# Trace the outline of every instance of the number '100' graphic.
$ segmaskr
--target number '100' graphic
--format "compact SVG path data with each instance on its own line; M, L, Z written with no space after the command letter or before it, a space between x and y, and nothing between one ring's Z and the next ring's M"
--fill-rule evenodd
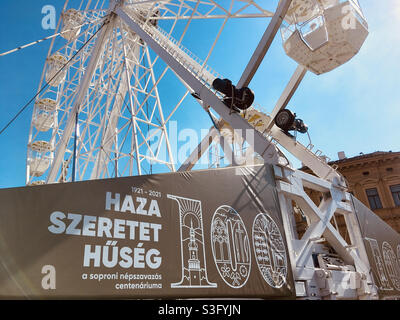
M242 219L237 211L230 206L224 205L215 210L211 224L211 244L214 262L221 277L227 285L235 289L243 287L248 280L251 270L251 262L252 256L249 237ZM181 281L171 284L171 288L204 288L217 287L217 283L212 283L208 280L201 201L171 195L167 195L168 198L177 201L179 209L180 235L181 245ZM280 288L286 283L287 273L287 265L286 250L282 236L278 227L269 214L260 212L254 219L252 229L252 238L253 252L257 263L258 269L266 283L273 288Z

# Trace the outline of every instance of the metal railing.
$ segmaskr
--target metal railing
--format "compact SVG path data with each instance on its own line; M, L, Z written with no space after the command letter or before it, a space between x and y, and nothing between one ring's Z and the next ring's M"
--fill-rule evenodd
M188 49L179 41L172 37L173 36L158 26L156 27L146 23L137 18L131 11L129 16L150 36L162 47L170 54L187 70L192 74L206 86L212 90L212 83L215 78L223 78L220 74L204 63L204 61L198 57Z

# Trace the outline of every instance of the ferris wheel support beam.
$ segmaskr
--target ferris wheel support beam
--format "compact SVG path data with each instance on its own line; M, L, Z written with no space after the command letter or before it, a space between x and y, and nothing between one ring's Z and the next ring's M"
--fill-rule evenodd
M71 137L76 119L76 117L85 98L92 78L98 64L101 54L102 53L107 39L113 28L113 21L115 21L115 16L111 15L108 22L100 32L95 45L87 68L77 94L77 98L69 115L67 121L61 140L58 147L46 181L47 184L56 182L58 172L62 163L65 152Z
M92 171L91 180L100 179L106 170L106 166L109 158L109 153L115 141L114 137L118 136L116 129L118 119L123 103L123 98L127 90L127 86L125 85L126 79L125 73L121 78L121 84L115 97L115 102L110 114L107 127L105 132L103 135L102 140L100 145L100 149L97 155L94 168Z
M281 129L274 125L271 130L268 134L272 137L282 146L293 155L298 159L302 161L302 163L308 167L319 177L323 179L331 182L339 187L346 189L346 183L342 175L340 174L326 162L309 149L291 137L287 136Z
M254 53L244 71L237 85L237 88L247 87L251 81L269 49L282 23L291 4L292 0L282 0L279 4L277 9L264 34L261 40Z
M119 6L115 11L120 18L151 47L154 52L195 92L206 105L212 107L220 116L223 119L231 125L233 129L240 130L242 137L252 145L256 152L262 156L267 163L276 164L279 162L279 157L273 143L264 137L264 135L253 128L246 120L236 113L231 113L229 108L219 99L211 89L207 87L187 69L179 62L165 49L158 43L137 23ZM251 132L250 138L247 134Z
M223 135L219 133L219 143L224 152L224 155L231 164L233 166L237 166L241 165L236 161L236 156L234 151L227 141Z

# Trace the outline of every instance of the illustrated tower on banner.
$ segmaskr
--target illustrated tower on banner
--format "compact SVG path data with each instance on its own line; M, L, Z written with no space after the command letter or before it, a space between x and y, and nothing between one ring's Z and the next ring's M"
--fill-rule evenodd
M188 245L189 253L189 257L190 257L188 261L189 268L190 282L191 285L200 285L201 274L200 273L200 262L198 258L198 246L196 242L195 233L195 231L193 227L193 222L191 219L190 236L190 240Z
M180 232L181 248L181 278L180 282L170 284L172 288L207 287L217 287L217 283L210 283L208 279L207 272L205 249L204 238L202 210L200 201L176 196L172 195L168 195L168 198L177 201L179 209Z

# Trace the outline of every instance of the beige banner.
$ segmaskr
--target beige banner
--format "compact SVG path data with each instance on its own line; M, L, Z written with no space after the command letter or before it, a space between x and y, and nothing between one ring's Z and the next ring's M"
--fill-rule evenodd
M372 270L375 283L377 285L380 298L389 298L400 297L400 235L356 198L352 197L365 245Z
M294 298L294 287L277 196L271 166L256 166L191 172L154 175L0 190L0 298L162 298L225 297Z

